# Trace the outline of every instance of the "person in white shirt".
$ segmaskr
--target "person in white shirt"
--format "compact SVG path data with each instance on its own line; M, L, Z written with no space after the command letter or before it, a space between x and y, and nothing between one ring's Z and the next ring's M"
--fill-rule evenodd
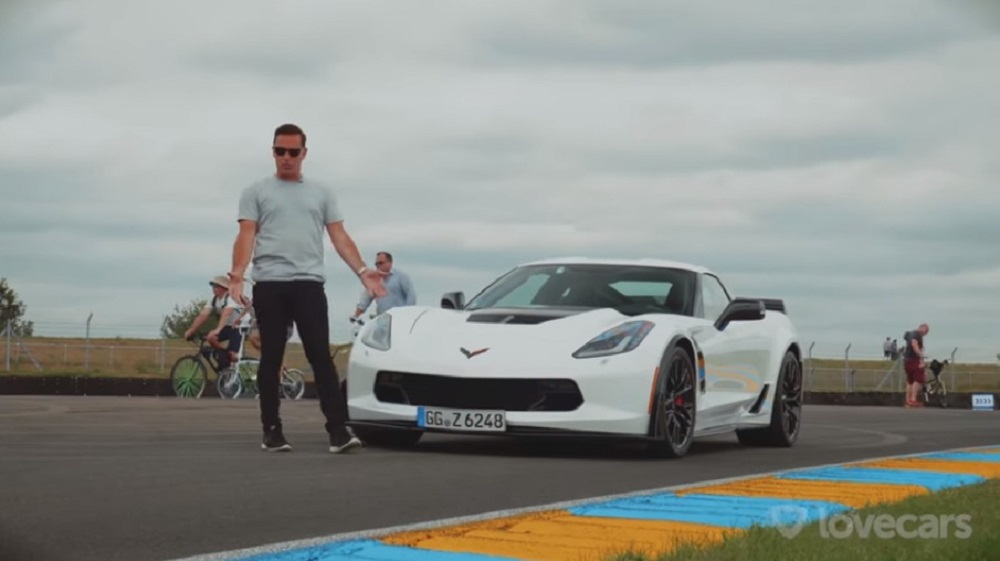
M243 315L245 306L240 302L233 300L229 294L229 278L225 275L219 275L209 281L214 296L207 302L184 335L185 339L190 339L207 320L214 310L219 316L219 324L207 334L206 338L212 347L221 351L229 351L219 353L219 360L220 370L228 367L230 363L236 360L238 351L242 342L240 333L234 326L236 321ZM226 341L226 345L222 345L221 341Z

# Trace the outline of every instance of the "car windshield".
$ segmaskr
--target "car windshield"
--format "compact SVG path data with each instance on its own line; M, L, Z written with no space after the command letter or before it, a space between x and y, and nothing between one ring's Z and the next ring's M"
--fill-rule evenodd
M692 271L674 268L624 265L569 264L519 266L501 277L469 301L465 310L475 310L493 308L580 308L584 309L613 308L626 315L637 315L647 313L668 313L692 316L695 275Z

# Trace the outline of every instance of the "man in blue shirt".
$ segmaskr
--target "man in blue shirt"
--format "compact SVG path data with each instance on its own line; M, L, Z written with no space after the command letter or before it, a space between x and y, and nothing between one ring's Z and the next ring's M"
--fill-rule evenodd
M393 269L393 258L390 252L377 252L375 263L377 270L383 274L383 281L386 292L385 296L374 297L369 293L365 293L358 304L354 316L356 318L362 315L374 299L376 303L376 308L378 315L396 306L416 305L416 294L411 280L408 274L398 269Z

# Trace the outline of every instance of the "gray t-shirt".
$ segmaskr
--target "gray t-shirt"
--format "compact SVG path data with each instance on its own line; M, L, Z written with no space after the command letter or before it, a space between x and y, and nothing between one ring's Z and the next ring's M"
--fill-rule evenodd
M324 183L304 178L299 181L289 181L270 176L245 187L239 202L238 219L256 221L258 225L253 257L252 277L254 281L277 281L304 280L325 281L324 260L326 225L344 220L332 188Z

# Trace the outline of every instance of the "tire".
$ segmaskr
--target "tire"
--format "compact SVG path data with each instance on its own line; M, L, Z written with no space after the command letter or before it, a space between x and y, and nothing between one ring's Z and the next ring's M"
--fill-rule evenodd
M201 398L207 384L207 373L204 365L197 355L188 355L178 359L173 366L170 373L171 386L176 396L184 398Z
M224 399L236 399L242 394L244 387L243 379L239 376L233 368L229 367L221 371L216 378L216 386L219 396Z
M736 432L739 442L744 445L753 446L790 447L797 441L800 432L803 396L803 379L801 363L792 351L787 351L782 361L777 380L773 402L770 424L761 428L738 430Z
M281 388L286 399L295 400L301 399L305 391L305 380L304 375L300 370L292 368L286 371L281 381Z
M648 451L652 456L662 458L680 458L687 454L693 442L696 416L696 378L694 364L692 358L685 349L672 344L664 355L659 368L659 374L653 412L650 419L650 434L654 440L649 444Z
M352 427L353 432L366 445L389 448L404 448L414 446L423 437L423 431L416 430L396 429L389 429L365 427Z

